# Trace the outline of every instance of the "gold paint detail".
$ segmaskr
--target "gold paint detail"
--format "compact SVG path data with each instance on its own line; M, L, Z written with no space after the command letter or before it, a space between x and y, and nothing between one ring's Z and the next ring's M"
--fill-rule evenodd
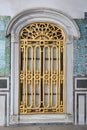
M33 23L26 26L21 29L20 34L20 59L19 57L20 61L19 71L20 69L19 76L19 114L33 114L38 113L36 114L43 113L63 113L65 112L65 108L64 104L65 100L65 94L64 89L65 91L65 86L64 81L65 83L64 74L65 70L64 65L65 60L64 56L65 48L65 36L63 31L61 28L54 24L45 22L39 22L37 23Z

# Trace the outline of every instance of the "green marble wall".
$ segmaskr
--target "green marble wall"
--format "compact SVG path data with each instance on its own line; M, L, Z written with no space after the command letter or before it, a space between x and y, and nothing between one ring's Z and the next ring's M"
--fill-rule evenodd
M5 76L10 75L10 38L6 38L5 35L6 27L10 19L10 16L0 16L0 76Z
M73 67L73 72L74 76L86 76L87 74L87 19L77 19L75 20L79 28L81 36L80 39L76 40L74 40L74 44L73 45L74 47L73 54L74 52L73 56L74 54Z

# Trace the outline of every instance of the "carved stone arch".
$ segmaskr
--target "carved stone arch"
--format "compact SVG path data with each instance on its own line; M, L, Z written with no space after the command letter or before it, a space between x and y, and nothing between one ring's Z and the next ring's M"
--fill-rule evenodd
M35 8L37 9L26 10L18 14L13 18L12 18L7 27L6 32L6 36L8 36L10 34L15 33L19 33L19 30L26 25L33 22L39 22L37 21L42 22L40 21L44 22L43 21L49 22L53 21L52 22L58 25L64 29L66 33L66 35L70 35L76 38L79 38L80 36L79 28L78 27L74 20L69 16L63 13L56 10L45 8Z
M9 23L7 27L6 33L6 37L7 36L11 35L11 92L10 96L11 94L10 100L11 98L10 105L10 124L19 123L41 123L50 123L54 122L59 123L57 122L65 123L69 123L73 122L73 39L75 38L79 38L80 36L80 34L79 29L74 20L70 17L66 15L61 12L52 9L42 8L36 8L38 9L33 9L24 11L15 16ZM65 56L66 58L66 98L66 109L65 114L61 115L57 114L57 115L36 115L30 116L32 115L20 116L18 114L18 95L19 77L19 73L18 75L19 69L19 35L20 31L23 27L33 23L35 23L36 22L49 22L54 24L62 28L65 34L66 52ZM18 120L18 116L19 118L21 120Z

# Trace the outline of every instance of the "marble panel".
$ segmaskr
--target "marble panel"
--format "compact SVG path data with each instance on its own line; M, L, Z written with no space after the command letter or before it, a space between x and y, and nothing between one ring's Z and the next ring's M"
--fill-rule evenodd
M10 75L10 61L11 63L10 58L10 53L11 55L10 50L10 38L8 37L7 39L5 36L6 27L10 19L10 16L0 16L0 76L5 76Z

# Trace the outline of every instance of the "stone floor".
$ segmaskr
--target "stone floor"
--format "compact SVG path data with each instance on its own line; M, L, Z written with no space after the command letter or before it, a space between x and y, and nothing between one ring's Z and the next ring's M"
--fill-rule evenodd
M87 130L87 126L81 126L67 125L40 125L36 126L32 125L34 126L16 126L4 127L0 127L0 130Z

